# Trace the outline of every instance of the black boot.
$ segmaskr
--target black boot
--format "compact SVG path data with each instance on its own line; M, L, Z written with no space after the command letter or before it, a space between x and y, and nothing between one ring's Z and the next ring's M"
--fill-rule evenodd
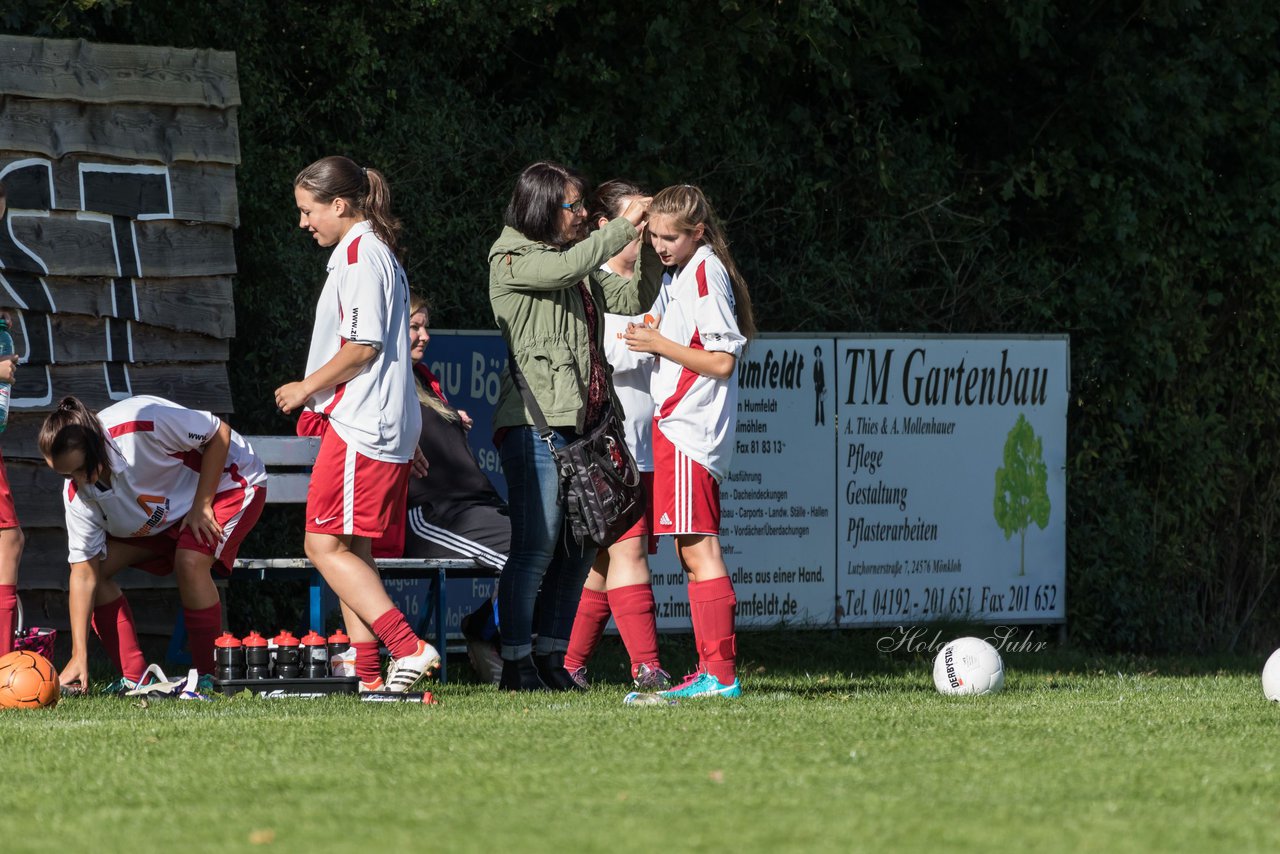
M533 656L539 675L548 688L553 691L586 691L586 687L577 683L571 676L564 666L565 652L553 652L543 655L537 655Z
M510 691L523 691L546 690L548 687L540 677L532 656L527 655L520 659L514 660L503 659L501 677L498 684L499 690Z

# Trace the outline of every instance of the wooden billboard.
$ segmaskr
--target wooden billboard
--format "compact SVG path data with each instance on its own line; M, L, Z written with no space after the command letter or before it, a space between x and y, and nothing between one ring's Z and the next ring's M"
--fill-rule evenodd
M40 459L34 439L40 423L63 396L74 394L95 410L136 394L156 394L195 408L226 414L233 410L225 362L235 330L232 287L235 264L232 230L239 224L234 170L240 159L236 116L240 100L234 53L0 36L0 180L7 193L7 210L0 224L0 304L13 316L13 337L22 362L12 394L10 424L0 441L19 516L27 539L19 582L23 588L66 587L66 537L62 529L61 481Z

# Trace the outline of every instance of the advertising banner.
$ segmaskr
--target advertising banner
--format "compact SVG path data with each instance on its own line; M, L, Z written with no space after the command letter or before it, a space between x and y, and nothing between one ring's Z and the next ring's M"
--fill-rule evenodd
M1069 383L1067 338L858 337L837 339L839 437L836 451L839 482L837 553L840 615L842 625L901 625L941 618L963 618L997 623L1061 622L1065 614L1066 421Z

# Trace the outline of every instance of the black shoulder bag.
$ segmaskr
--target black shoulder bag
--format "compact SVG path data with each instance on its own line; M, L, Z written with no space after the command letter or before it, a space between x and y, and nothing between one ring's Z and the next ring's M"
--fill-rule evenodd
M637 465L625 441L622 425L612 404L599 424L578 439L561 448L555 448L552 439L553 434L512 353L508 353L512 379L533 419L541 439L546 442L556 462L560 476L560 496L565 501L570 530L578 542L590 541L601 548L608 548L643 516L643 490Z

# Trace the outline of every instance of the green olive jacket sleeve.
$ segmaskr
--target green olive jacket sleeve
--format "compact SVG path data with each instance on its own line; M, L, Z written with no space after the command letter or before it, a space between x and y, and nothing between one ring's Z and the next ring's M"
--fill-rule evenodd
M584 429L586 385L590 364L588 331L579 282L586 280L599 313L637 314L652 306L661 286L663 268L651 247L645 242L633 276L627 279L601 269L603 263L636 238L638 232L626 219L617 218L572 247L564 250L531 240L507 226L489 252L489 294L494 317L549 425L580 431ZM532 420L512 382L508 371L504 371L493 429L533 424ZM597 346L603 354L603 324L598 317L595 333Z

